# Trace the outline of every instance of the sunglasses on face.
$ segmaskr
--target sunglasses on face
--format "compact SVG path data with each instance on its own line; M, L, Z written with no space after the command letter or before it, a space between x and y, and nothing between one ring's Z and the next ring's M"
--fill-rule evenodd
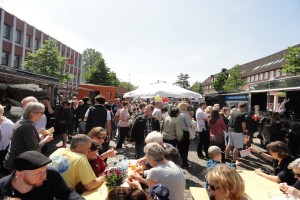
M211 188L212 191L214 191L218 189L220 187L214 186L208 183L207 185Z
M106 139L106 136L102 136L104 137L97 137L97 139Z
M300 174L298 174L292 171L292 174L295 176L300 178Z

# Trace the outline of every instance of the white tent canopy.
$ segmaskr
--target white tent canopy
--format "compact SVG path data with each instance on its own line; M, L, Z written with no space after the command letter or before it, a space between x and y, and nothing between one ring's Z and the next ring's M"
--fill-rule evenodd
M165 97L182 98L193 98L197 99L202 98L201 94L188 90L172 84L161 82L159 83L151 84L137 89L129 92L125 93L123 97L126 98L130 97L133 98L152 98L158 95L161 97Z

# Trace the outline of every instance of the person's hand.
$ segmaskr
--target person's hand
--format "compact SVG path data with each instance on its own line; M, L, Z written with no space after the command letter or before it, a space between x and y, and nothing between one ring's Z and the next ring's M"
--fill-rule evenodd
M147 160L147 158L145 157L141 157L143 158L138 159L136 163L139 165L140 164L144 164Z
M299 197L300 195L300 191L297 189L291 186L287 186L288 188L286 192L286 193L291 195L295 197Z
M110 157L115 157L117 153L117 151L116 151L112 148L113 149L108 149L110 150L106 151L107 156Z
M42 140L47 143L48 142L49 142L53 140L53 136L52 135L48 135Z
M261 172L263 171L259 168L260 169L255 169L256 174L260 175L260 176L265 172Z
M260 152L256 149L252 147L249 147L248 150L250 150L252 152L258 153Z
M280 190L285 191L283 192L287 192L289 185L288 187L287 183L279 183L279 186Z
M215 139L215 135L210 135L210 140L214 141Z
M130 177L132 180L136 180L140 182L142 182L143 178L137 173L132 174Z
M143 190L139 181L135 180L130 180L132 181L128 180L127 182L132 189L138 189Z

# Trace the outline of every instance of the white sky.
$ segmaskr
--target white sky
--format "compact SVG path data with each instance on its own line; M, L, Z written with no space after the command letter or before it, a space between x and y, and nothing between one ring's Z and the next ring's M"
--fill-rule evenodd
M175 82L179 73L187 73L190 77L189 82L202 81L211 75L218 72L223 68L230 68L237 64L243 64L268 55L300 43L300 1L296 0L250 0L216 0L212 1L196 0L89 0L82 1L76 0L0 0L1 7L18 17L46 33L80 52L87 48L93 48L102 53L107 65L114 71L121 80L128 81L130 76L130 82L138 86L159 81Z

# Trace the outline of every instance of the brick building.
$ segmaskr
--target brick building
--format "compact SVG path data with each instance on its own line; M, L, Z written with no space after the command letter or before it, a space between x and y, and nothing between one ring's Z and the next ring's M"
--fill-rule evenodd
M22 70L22 65L25 59L27 52L34 52L41 47L42 44L47 40L54 38L22 20L4 10L3 8L0 8L0 64L9 68ZM82 56L79 52L75 50L63 43L57 40L57 46L61 56L68 58L69 62L65 66L65 73L72 74L74 78L66 85L61 85L59 90L69 93L69 95L76 91L81 81L82 61Z

